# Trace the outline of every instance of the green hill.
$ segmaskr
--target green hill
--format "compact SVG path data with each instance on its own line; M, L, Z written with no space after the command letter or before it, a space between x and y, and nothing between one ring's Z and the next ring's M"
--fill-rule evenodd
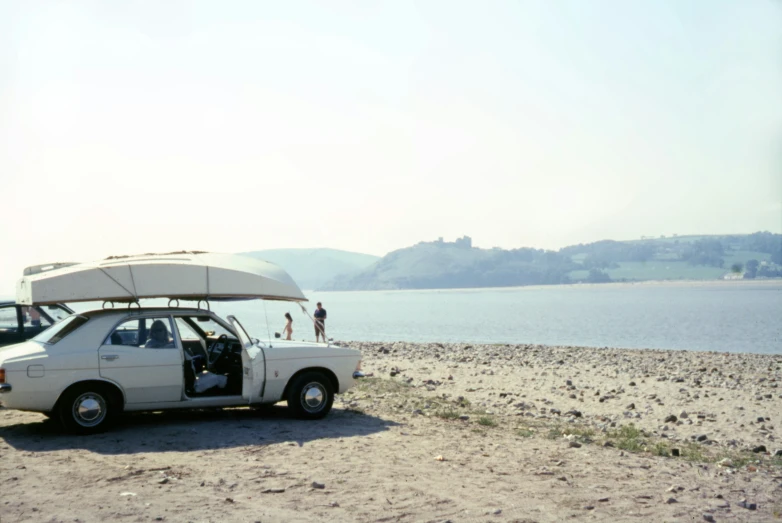
M321 286L319 290L362 290L494 287L585 282L596 283L615 281L680 280L701 280L718 279L728 276L748 279L782 277L782 235L764 232L745 235L695 236L619 241L608 240L565 247L557 251L523 248L509 250L473 248L468 237L452 242L422 242L414 246L394 251L358 273L342 275Z
M320 290L368 290L487 287L564 283L568 282L566 273L579 267L568 258L553 252L527 248L511 250L474 248L460 240L455 243L443 242L425 242L389 253L379 261L358 274L340 277L323 286Z
M376 256L333 249L323 248L314 248L312 249L278 249L247 252L241 254L268 261L279 265L287 271L302 289L311 290L319 288L329 281L341 275L358 273L380 259Z

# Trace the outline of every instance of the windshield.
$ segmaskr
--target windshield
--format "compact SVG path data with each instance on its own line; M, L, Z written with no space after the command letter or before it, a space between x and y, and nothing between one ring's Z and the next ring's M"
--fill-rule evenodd
M70 312L58 305L49 305L47 306L21 306L20 309L23 327L26 334L34 335L50 327L57 322L69 316Z
M52 319L51 323L55 323L69 316L72 313L59 305L48 305L46 306L38 306L34 307L41 315L48 319Z
M231 324L237 333L238 337L244 348L248 348L252 346L252 342L249 336L239 321L233 316L228 316L228 320Z
M236 337L233 333L209 316L201 315L192 315L187 317L192 326L197 330L199 334L202 334L206 337L218 337L224 334L230 338Z
M55 344L82 325L88 321L87 317L79 315L72 315L54 324L54 325L37 336L33 338L33 341L49 344Z

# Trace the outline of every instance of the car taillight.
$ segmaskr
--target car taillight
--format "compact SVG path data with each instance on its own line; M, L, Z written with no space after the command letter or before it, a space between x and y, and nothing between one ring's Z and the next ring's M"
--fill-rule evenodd
M0 369L0 383L5 383L5 369L1 368Z

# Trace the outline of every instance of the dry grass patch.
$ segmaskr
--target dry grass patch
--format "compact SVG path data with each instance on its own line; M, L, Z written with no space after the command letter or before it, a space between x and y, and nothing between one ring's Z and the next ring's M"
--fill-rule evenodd
M617 448L631 452L639 452L644 451L647 443L641 431L632 423L628 425L624 425L613 431L607 432L607 439L612 442L615 441L615 445Z
M549 439L556 440L563 437L583 443L593 443L595 435L595 430L590 427L587 427L575 425L568 425L556 424L558 425L548 427L547 436Z
M447 409L445 410L441 410L436 412L436 416L445 419L450 420L459 419L460 413L455 410L451 409Z
M478 418L477 423L482 426L491 427L496 427L498 424L496 420L493 417L489 416L480 416L482 417Z

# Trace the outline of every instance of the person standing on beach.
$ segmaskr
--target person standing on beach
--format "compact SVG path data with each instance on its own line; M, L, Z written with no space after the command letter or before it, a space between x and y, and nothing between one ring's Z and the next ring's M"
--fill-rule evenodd
M29 306L31 307L22 307L22 320L25 325L27 325L29 320L30 325L34 327L41 327L41 317L39 312L35 307Z
M325 334L325 321L327 317L327 312L322 306L321 302L318 302L316 306L316 311L314 312L315 326L316 342L318 342L321 334L323 337L323 343L327 342Z
M283 330L283 333L286 334L286 340L291 340L292 332L292 318L290 314L291 313L286 312L284 316L286 317L287 322Z
M35 307L29 307L28 310L30 315L31 325L35 327L40 327L41 325L40 313L38 311Z

